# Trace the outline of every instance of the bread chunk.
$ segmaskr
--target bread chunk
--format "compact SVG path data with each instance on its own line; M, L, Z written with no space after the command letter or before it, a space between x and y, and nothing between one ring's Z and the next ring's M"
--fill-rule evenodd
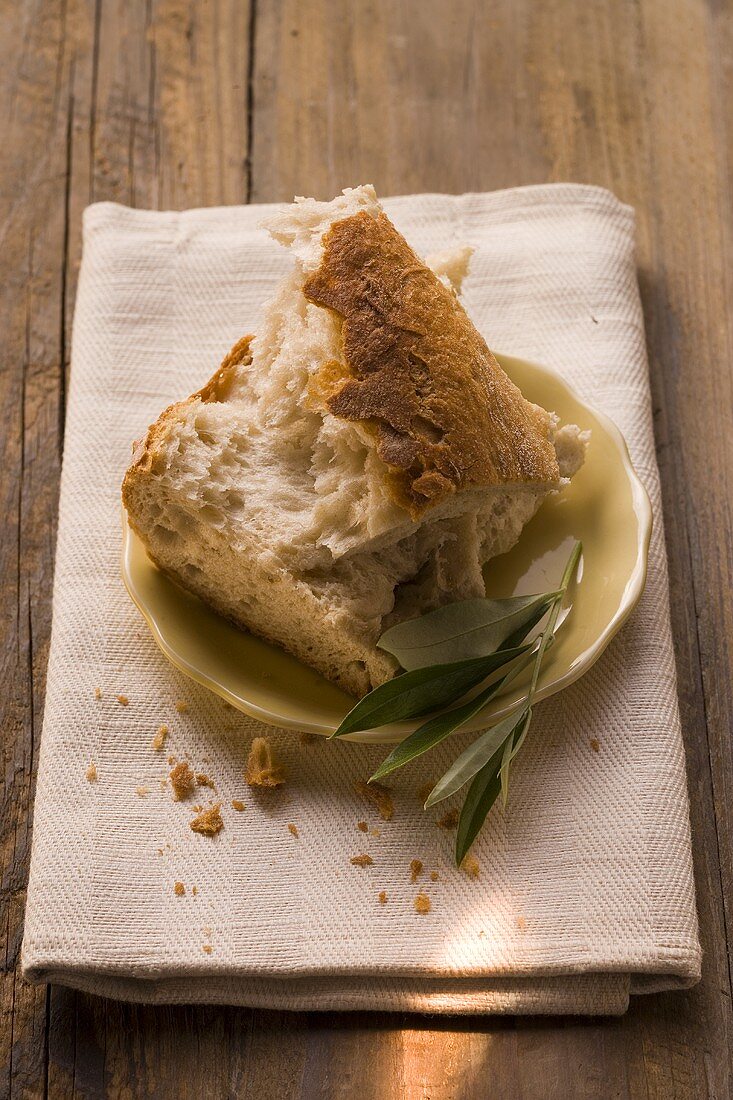
M465 247L423 263L382 212L372 187L348 189L329 204L301 198L267 222L272 235L291 250L295 265L266 312L258 335L242 337L201 390L164 411L136 448L122 488L130 522L158 566L234 622L285 648L356 696L394 675L397 663L374 644L386 627L450 601L484 595L482 565L510 548L547 494L558 491L582 464L587 439L574 425L559 427L556 416L526 401L502 370L461 305L458 295L471 252Z

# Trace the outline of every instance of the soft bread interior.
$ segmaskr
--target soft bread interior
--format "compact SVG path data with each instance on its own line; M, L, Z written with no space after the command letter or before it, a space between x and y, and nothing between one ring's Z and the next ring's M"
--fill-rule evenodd
M153 427L126 480L124 494L131 520L160 566L235 621L284 646L353 693L362 694L394 673L394 661L374 647L385 627L449 601L483 595L482 565L510 548L547 493L559 489L582 463L586 439L574 426L559 427L553 415L547 421L561 473L558 482L465 490L441 502L416 521L385 492L385 467L363 425L335 417L309 396L316 371L341 352L340 322L335 314L305 300L303 281L320 263L323 235L333 222L360 210L374 216L381 210L371 187L348 190L329 204L303 199L269 221L270 233L292 250L296 264L267 311L257 337L220 377L222 382L169 409ZM458 291L467 271L470 249L458 249L427 261L443 281Z

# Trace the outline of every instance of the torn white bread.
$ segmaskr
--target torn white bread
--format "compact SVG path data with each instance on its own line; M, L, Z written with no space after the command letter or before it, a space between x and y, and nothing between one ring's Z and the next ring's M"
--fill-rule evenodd
M375 646L386 627L450 601L483 595L482 565L511 547L547 493L557 492L582 464L587 439L575 426L559 427L555 416L526 401L497 364L456 296L468 267L470 248L458 249L422 263L382 212L372 187L349 189L329 203L303 198L268 220L267 229L294 254L294 267L271 303L257 337L240 340L211 381L190 398L165 410L136 450L122 489L131 524L158 566L236 623L285 648L355 695L361 695L396 672L395 660Z

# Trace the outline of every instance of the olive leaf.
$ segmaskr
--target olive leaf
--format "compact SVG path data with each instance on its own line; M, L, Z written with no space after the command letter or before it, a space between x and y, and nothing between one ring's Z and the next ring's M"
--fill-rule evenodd
M528 651L532 647L525 645L468 660L416 669L402 674L371 691L350 710L331 737L339 737L352 732L375 728L392 722L426 714L440 706L447 706L459 699L495 671Z
M528 723L531 716L531 709L525 709L518 717L515 711L502 721L487 730L461 754L433 788L425 803L426 809L447 798L462 787L478 773L504 744L508 737L523 725Z
M561 593L557 592L520 596L503 599L475 599L448 604L419 618L400 623L386 631L379 639L378 646L394 655L405 669L409 670L467 659L495 651L498 647L511 648L520 643L551 607Z
M501 789L500 775L503 746L500 746L488 762L476 775L468 790L461 810L456 837L455 859L456 865L460 865L479 832Z
M509 788L509 767L514 750L514 733L504 742L502 757L499 774L501 790L502 805L506 806L508 798Z
M442 712L422 725L404 740L398 744L370 778L370 782L380 779L418 757L438 744L485 707L488 702L520 671L527 666L532 658L525 652L531 647L523 647L523 650L515 651L518 655L524 653L524 659L511 671L493 683L469 701L453 709Z

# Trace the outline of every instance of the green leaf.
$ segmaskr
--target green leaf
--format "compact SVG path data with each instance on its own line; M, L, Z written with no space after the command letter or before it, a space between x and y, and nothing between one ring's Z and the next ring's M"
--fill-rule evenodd
M459 867L481 828L501 789L500 771L503 747L500 747L476 775L468 791L461 810L456 837L455 862Z
M477 713L523 668L531 662L526 659L504 676L486 688L473 699L451 710L446 711L427 721L404 740L398 744L370 778L370 782L380 779L406 764L438 744ZM529 647L516 650L517 656L527 651Z
M346 716L332 736L339 737L349 733L378 727L388 723L426 714L440 706L446 706L458 699L496 670L526 652L531 647L522 646L469 660L417 669L398 676L373 690L358 702Z
M497 750L501 748L506 740L521 724L529 719L530 710L523 710L519 716L514 712L502 721L487 730L461 754L434 787L425 803L426 809L453 794L476 775L487 763Z
M506 806L508 798L509 784L509 766L514 746L514 735L512 734L504 743L499 775L500 777L502 806Z
M558 593L550 593L548 596L548 602L544 602L537 605L536 609L528 611L528 616L521 623L502 643L502 648L508 648L520 644L529 634L532 629L541 621L558 597Z
M512 638L512 648L521 642L531 628L540 620L561 593L552 592L504 599L476 599L449 604L419 618L398 624L385 632L378 641L378 646L393 654L407 670L468 659L495 651L508 638Z

